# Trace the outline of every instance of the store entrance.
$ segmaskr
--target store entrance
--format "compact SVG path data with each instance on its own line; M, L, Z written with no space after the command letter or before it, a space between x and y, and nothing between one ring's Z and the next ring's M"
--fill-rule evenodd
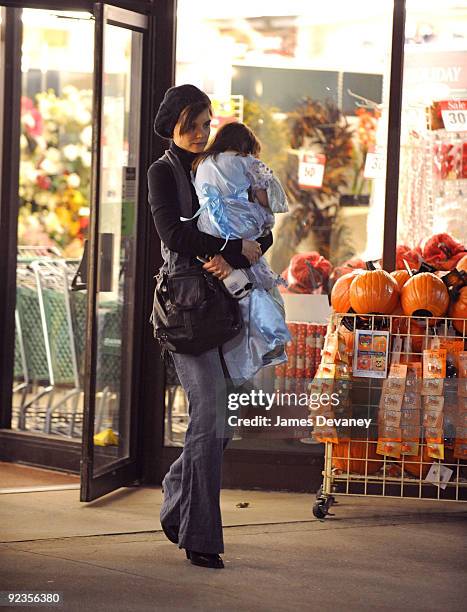
M10 264L10 275L15 287L12 292L10 373L1 373L10 384L8 392L2 391L0 407L3 447L1 459L20 461L82 474L81 500L87 501L139 478L136 457L137 410L132 409L135 384L135 329L136 310L137 212L141 151L140 147L143 49L148 26L146 16L97 2L89 11L68 11L2 8L2 21L10 33L2 49L4 83L10 74L14 78L11 90L4 90L4 123L11 121L12 165L16 160L16 176L10 177L10 210L17 210L17 216L9 222L9 240L16 253L16 269ZM2 214L7 206L6 198L2 198Z

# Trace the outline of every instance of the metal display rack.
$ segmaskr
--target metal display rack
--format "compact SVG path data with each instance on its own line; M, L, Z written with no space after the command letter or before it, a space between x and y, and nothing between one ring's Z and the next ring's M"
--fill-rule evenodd
M429 456L428 445L423 424L423 410L420 411L418 449L417 455L402 454L397 458L376 452L379 426L378 413L384 379L351 377L349 381L350 393L349 409L353 417L372 419L370 427L363 433L361 428L352 428L333 441L323 440L325 445L323 479L313 507L315 518L324 519L339 495L374 496L467 502L467 457L460 458L455 445L460 438L465 442L467 414L467 397L459 404L458 383L467 386L456 377L457 372L452 368L444 382L443 392L445 400L443 417L444 447L444 459L436 459ZM455 338L458 346L463 343L462 350L467 350L467 320L444 317L410 317L403 315L376 315L332 314L326 335L338 330L355 335L356 330L389 331L389 346L388 363L402 363L421 362L423 350L431 348L437 336L441 345ZM393 351L396 336L402 340L402 350ZM454 321L462 333L454 330Z

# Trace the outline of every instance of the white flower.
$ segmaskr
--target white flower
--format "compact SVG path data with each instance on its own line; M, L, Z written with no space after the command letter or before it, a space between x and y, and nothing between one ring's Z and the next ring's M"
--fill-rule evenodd
M44 224L48 233L52 233L57 232L63 233L63 228L58 217L55 212L49 212L44 218Z
M32 214L28 216L26 220L26 224L32 229L36 229L40 227L40 223L38 218L36 215Z
M81 180L79 175L75 173L71 173L67 178L67 182L68 186L75 189L79 187Z
M30 113L26 113L22 116L22 120L23 122L27 127L34 128L36 124L34 117Z
M92 144L92 127L91 125L87 125L82 131L80 135L80 139L83 144L87 147L90 148Z
M25 134L21 134L20 139L20 148L23 150L27 148L28 144L27 138L23 135Z
M49 202L50 204L51 199L48 192L37 192L34 199L39 206L49 207Z
M32 162L23 160L20 165L20 173L21 181L24 182L35 183L36 180L39 173Z
M56 148L54 147L50 147L46 149L45 154L48 160L52 162L59 162L61 159L61 155L60 151Z
M90 112L85 109L81 108L76 115L76 121L82 125L88 125L91 121L91 116Z
M79 154L79 150L77 146L72 144L68 144L70 145L66 145L63 149L63 153L66 159L72 162L76 160Z
M91 167L92 157L92 156L90 151L86 151L81 154L81 156L82 162L84 167Z
M40 167L46 174L53 175L58 174L58 165L46 157L42 162L41 161Z

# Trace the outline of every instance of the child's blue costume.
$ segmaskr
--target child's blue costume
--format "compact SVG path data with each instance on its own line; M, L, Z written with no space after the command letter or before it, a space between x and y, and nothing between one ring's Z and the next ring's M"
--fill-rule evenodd
M227 239L245 239L254 240L273 228L274 216L270 209L248 200L248 188L267 189L271 208L277 212L287 211L285 194L270 169L252 155L242 156L232 152L225 152L208 158L199 164L193 181L200 204L197 226L198 230ZM234 338L223 346L223 353L229 373L234 383L238 385L250 379L264 366L281 364L287 360L284 348L290 337L284 318L283 308L279 305L276 286L281 282L279 275L273 273L263 257L246 271L254 287L250 293L239 301L244 323L242 331Z

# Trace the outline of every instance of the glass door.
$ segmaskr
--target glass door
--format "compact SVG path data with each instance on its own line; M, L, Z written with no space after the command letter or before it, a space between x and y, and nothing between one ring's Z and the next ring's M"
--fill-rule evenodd
M93 154L91 200L91 216L85 282L88 292L88 312L86 342L85 383L81 500L89 501L137 479L139 470L136 461L136 413L134 409L133 364L134 305L136 261L136 209L139 173L143 43L148 19L142 15L96 2L94 9L95 21L95 49L93 123Z

